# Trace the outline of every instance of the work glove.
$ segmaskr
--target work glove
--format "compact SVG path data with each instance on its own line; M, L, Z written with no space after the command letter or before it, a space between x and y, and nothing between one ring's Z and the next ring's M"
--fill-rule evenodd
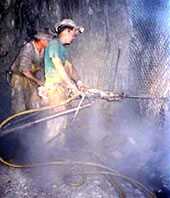
M80 80L77 81L77 86L80 92L86 92L88 89L88 87Z

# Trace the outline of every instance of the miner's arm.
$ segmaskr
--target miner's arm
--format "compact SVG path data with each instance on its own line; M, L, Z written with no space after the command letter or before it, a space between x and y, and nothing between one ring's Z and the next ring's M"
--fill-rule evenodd
M68 88L71 88L74 92L78 93L78 91L76 87L72 82L68 74L65 70L64 66L62 62L58 56L54 56L56 57L52 57L52 61L55 67L55 68L58 78L60 78L60 80L66 84Z
M19 56L20 56L20 63L19 72L25 76L29 79L35 82L36 84L41 86L44 83L41 81L32 74L32 62L33 52L33 48L31 44L32 43L27 43L22 50Z
M82 82L78 73L76 69L73 65L74 64L72 64L67 60L65 63L65 69L68 75L70 76L71 80L73 80L76 84L79 90L82 91L86 90L87 88Z

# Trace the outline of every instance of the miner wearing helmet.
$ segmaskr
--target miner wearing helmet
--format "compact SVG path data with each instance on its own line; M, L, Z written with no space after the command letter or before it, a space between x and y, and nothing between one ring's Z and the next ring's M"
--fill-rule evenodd
M48 105L60 105L65 103L71 96L80 94L80 92L85 90L86 86L82 82L75 67L71 63L67 46L71 44L75 40L78 35L84 31L83 27L79 26L71 19L65 19L55 25L55 31L58 35L50 41L46 49L45 54L45 82L44 89L45 97ZM61 119L57 121L55 125L53 123L54 129L52 129L52 122L49 122L50 128L48 133L52 132L51 137L55 136L54 131L58 132L60 127L66 126L66 119L62 118L58 118ZM62 106L63 111L67 106ZM58 122L60 126L56 129Z
M48 43L52 38L50 35L42 32L38 32L34 37L34 39L29 42L26 43L21 49L11 69L12 73L11 83L12 89L12 103L11 107L12 109L12 113L15 113L34 108L38 108L40 103L39 102L39 98L37 90L37 88L43 84L43 69L44 49L47 47Z
M74 21L70 19L64 19L59 23L55 25L55 30L57 34L57 37L51 40L49 43L45 53L45 87L49 90L48 93L48 100L49 104L59 104L68 99L68 90L72 90L73 94L78 94L78 91L82 91L85 87L83 83L81 81L77 71L70 61L69 53L68 52L67 45L69 45L74 41L78 34L83 32L84 28L76 25Z

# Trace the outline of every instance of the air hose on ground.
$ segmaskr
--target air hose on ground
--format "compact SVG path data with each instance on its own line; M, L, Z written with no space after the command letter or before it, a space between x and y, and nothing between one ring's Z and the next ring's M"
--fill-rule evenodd
M66 160L60 160L49 162L45 162L30 164L24 164L26 165L11 163L9 162L0 157L0 162L5 166L12 168L18 168L22 169L27 168L32 168L50 166L56 166L77 165L81 167L85 167L96 168L100 170L94 171L90 171L77 173L74 175L102 175L106 177L111 177L112 183L112 184L116 189L119 193L119 197L121 198L125 198L126 197L124 192L123 191L121 186L114 181L113 177L120 178L128 182L133 186L136 188L140 189L144 192L148 194L148 197L153 198L155 198L155 195L147 188L142 184L130 178L119 173L115 170L104 165L91 162L87 162ZM44 107L40 109L34 109L19 113L11 116L5 120L0 124L0 129L3 129L5 125L11 121L12 120L22 115L25 115L30 113L39 112L52 109L59 107L59 106L52 106L48 107ZM35 122L29 123L27 123L29 128L30 124L35 124L40 122L46 120L58 117L58 116L62 116L66 114L75 112L79 111L79 109L85 108L91 106L92 102L88 104L80 106L82 104L80 104L78 108L74 108L70 110L64 111L57 114L40 119ZM7 129L3 131L6 133L1 133L0 135L1 137L12 132L16 131L16 128L15 129ZM70 99L61 105L60 106L70 103L73 99L74 101L75 97ZM27 127L27 125L23 125L22 127ZM19 128L17 128L17 129L21 129Z
M125 180L130 183L131 183L131 185L138 189L139 189L148 194L150 198L155 198L155 194L151 193L149 189L147 188L142 184L141 183L134 180L117 172L117 171L104 165L91 162L74 161L68 160L69 161L59 160L50 162L46 162L31 164L24 165L11 163L4 160L0 157L0 162L4 165L11 168L21 168L19 169L28 168L32 168L50 166L63 166L70 165L68 166L79 165L77 166L96 168L101 169L98 171L90 171L77 173L74 175L102 175L107 176L118 177Z
M0 129L4 129L2 128L9 123L9 122L18 117L21 116L37 112L40 112L48 110L56 109L62 106L64 106L68 104L72 101L76 99L78 96L73 96L75 97L72 97L67 100L61 104L59 105L46 106L41 108L36 109L32 109L20 112L13 115L12 115L0 123Z

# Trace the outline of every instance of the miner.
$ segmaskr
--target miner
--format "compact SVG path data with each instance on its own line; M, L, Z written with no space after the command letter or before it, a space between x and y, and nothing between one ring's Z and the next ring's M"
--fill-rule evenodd
M79 26L71 19L64 19L59 23L55 25L55 30L57 34L56 38L52 39L49 43L47 48L45 52L45 83L43 87L45 91L44 92L47 99L47 105L59 105L63 104L71 97L75 95L79 95L81 91L85 91L87 88L81 80L76 69L71 62L67 46L71 44L75 40L78 35L84 31L84 28ZM64 128L66 125L66 118L60 118L55 125L49 122L49 132L48 130L49 139L53 137L60 131L61 127ZM62 110L66 109L65 104L61 108ZM54 127L52 129L52 124Z
M79 91L83 91L86 87L82 82L75 67L72 64L70 60L69 53L67 47L69 45L73 42L78 35L78 34L83 32L84 31L83 27L81 27L77 26L73 20L69 19L65 19L60 22L60 23L55 25L55 29L57 34L57 37L50 41L45 53L45 86L48 90L48 94L49 104L59 104L61 103L68 98L68 91L72 91L75 94L77 94L79 89Z
M37 89L38 87L43 85L44 81L43 74L43 63L45 48L47 47L48 43L52 38L50 35L42 32L40 32L36 34L34 39L29 42L26 43L23 48L21 48L20 52L11 68L12 72L11 84L12 88L12 103L11 107L12 109L12 113L15 113L30 109L37 108L41 107L40 106L40 98L38 95Z

